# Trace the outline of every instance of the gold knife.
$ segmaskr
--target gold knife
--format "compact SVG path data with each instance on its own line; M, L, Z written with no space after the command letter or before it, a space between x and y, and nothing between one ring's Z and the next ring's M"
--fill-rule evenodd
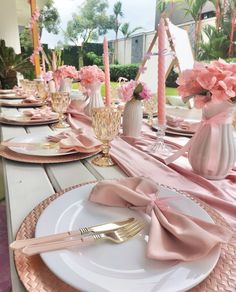
M41 237L26 239L13 241L10 245L10 248L14 250L23 248L30 245L34 245L49 242L55 242L59 240L63 240L72 237L77 237L85 234L94 233L100 233L115 230L125 226L129 224L135 220L135 218L130 218L123 220L114 222L106 223L89 227L84 227L74 231L70 231L62 233L45 236Z

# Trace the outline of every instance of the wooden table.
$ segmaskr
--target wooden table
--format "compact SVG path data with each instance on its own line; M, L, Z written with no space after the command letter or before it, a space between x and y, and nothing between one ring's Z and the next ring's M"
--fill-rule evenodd
M22 221L33 208L43 200L54 193L73 185L84 183L90 181L125 177L125 173L116 166L107 168L102 168L92 165L91 158L79 161L60 164L45 164L45 165L21 163L8 160L2 158L2 164L7 211L9 243L13 241ZM1 129L2 141L13 137L30 133L35 134L52 134L53 129L49 126L42 126L22 127L2 125ZM17 292L26 291L20 282L15 270L12 252L10 252L11 275L12 281L12 291ZM190 115L192 117L191 111L185 109L181 111L178 110L178 115L182 115L186 117ZM8 108L2 108L1 111L4 112L14 113L18 109ZM176 109L169 108L168 111L171 115L176 113ZM199 113L194 112L194 116L199 115Z

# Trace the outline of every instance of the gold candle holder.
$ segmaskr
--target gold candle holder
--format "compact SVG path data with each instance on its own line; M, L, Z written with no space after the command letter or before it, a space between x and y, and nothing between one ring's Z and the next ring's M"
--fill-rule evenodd
M59 119L58 123L54 124L53 127L56 128L66 128L71 126L66 122L64 120L64 114L66 111L69 105L70 101L69 93L67 92L56 92L51 94L51 101L53 110L59 114Z
M102 148L102 155L95 158L92 161L93 164L104 167L112 166L115 164L112 160L109 154L110 146L110 142L118 135L120 126L121 118L121 110L115 108L109 107L104 107L100 108L92 108L92 124L96 137L103 143Z

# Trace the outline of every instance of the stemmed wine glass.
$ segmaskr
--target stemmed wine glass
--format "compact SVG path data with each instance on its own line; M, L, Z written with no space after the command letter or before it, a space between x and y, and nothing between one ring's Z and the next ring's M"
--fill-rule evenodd
M103 143L102 148L102 155L97 157L91 161L94 165L106 167L111 166L115 164L112 160L109 154L110 147L109 143L117 136L119 131L121 120L121 110L116 108L108 107L103 107L99 108L92 108L92 124L96 137Z
M47 97L48 99L48 94L49 94L47 86L43 80L36 80L35 83L36 81L37 92L38 96L44 105L46 102Z
M66 128L71 126L66 122L64 120L64 114L66 111L70 103L70 99L69 92L54 92L56 93L51 93L51 101L53 110L59 114L59 119L58 123L54 124L53 127L56 128Z

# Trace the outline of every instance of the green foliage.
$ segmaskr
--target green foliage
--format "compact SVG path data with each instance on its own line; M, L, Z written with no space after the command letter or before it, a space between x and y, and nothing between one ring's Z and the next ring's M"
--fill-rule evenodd
M108 4L107 0L86 0L81 6L78 14L74 13L72 16L72 20L68 21L67 26L65 34L64 32L66 42L70 41L77 45L82 38L82 49L84 44L90 41L97 40L99 36L105 34L110 24L109 18L106 14L106 9L107 11Z
M43 28L50 33L57 34L59 33L60 18L57 10L54 6L54 0L47 0L47 1L43 7L40 11L40 15L38 23L39 31L40 36L41 36ZM33 49L33 43L30 31L28 27L25 27L20 33L20 43L23 50L26 55L30 55L32 53Z
M128 80L135 79L135 78L137 74L139 69L139 65L137 64L131 64L129 65L110 65L110 77L111 81L117 82L118 78L121 77L127 78ZM100 67L103 69L103 66Z
M41 33L42 31L43 27L44 28L50 33L57 34L59 33L60 17L58 11L54 6L54 0L47 0L45 4L41 10L40 11L40 15L38 25Z
M102 56L99 56L93 52L88 52L86 55L86 57L90 62L89 66L90 65L96 65L100 66L104 63L103 62Z
M228 53L229 44L230 44L229 38L224 29L217 29L213 26L211 25L207 25L202 29L205 34L207 38L207 42L204 42L200 43L199 47L198 58L200 60L211 60L221 58L226 58Z
M124 15L123 11L122 10L122 2L118 1L114 4L113 9L113 15L110 16L110 29L114 30L115 34L115 39L117 40L118 36L119 28L120 30L121 22L119 21L119 17L123 17Z
M126 22L127 23L125 23L122 25L120 30L125 38L128 38L134 33L138 30L142 29L142 27L135 27L135 28L131 30L130 28L130 24Z
M19 72L23 74L28 71L32 69L32 66L28 59L23 59L22 55L18 54L15 54L14 49L11 47L6 47L5 42L4 40L0 40L0 78L1 84L3 88L12 88L15 84L16 86L16 73Z
M174 69L172 69L169 74L166 80L166 85L167 87L176 88L178 85L177 86L176 81L178 77L178 73L175 72Z
M183 2L183 0L157 0L156 3L156 7L157 9L161 14L167 11L170 5L171 4L179 2Z

